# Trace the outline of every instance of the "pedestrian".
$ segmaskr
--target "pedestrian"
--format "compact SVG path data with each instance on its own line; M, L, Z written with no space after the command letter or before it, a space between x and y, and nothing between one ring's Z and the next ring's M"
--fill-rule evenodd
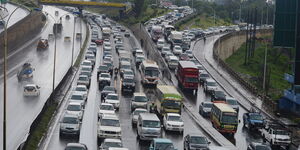
M143 39L140 39L140 43L142 48L143 48Z

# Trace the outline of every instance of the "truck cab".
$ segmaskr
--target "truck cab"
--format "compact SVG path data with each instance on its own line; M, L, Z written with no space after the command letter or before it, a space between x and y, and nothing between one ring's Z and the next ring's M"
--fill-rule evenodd
M255 112L251 113L244 113L243 116L244 127L246 127L251 130L253 129L256 130L254 129L259 129L263 128L263 127L265 123L263 116L259 113Z
M265 127L261 129L261 133L264 140L270 142L270 145L273 146L284 146L289 147L289 146L291 143L291 135L289 131L287 129L280 125L279 124L269 123L268 125L267 123Z

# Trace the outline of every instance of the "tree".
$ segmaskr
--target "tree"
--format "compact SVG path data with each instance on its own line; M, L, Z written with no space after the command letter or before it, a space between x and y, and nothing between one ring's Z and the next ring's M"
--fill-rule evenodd
M144 8L144 4L145 0L134 0L134 12L136 13L136 17L139 17L144 9L142 8Z

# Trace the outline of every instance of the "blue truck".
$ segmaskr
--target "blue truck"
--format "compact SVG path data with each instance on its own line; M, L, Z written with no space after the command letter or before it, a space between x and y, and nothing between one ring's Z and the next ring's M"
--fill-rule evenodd
M251 112L249 113L244 113L243 116L243 122L244 122L243 126L248 128L250 130L257 130L263 128L265 124L265 121L263 117L260 113L256 112Z

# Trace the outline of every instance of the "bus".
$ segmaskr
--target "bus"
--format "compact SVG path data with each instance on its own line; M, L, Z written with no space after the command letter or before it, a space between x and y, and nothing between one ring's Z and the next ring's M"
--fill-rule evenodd
M238 124L238 113L232 108L227 104L223 103L214 103L211 110L211 120L213 127L217 129L220 133L225 133L232 134L236 133Z
M156 42L159 38L163 37L163 30L161 26L153 25L151 31L151 36L153 41Z
M142 85L152 85L156 86L158 82L159 78L159 68L156 62L155 62L151 60L144 60L140 66L141 80Z
M168 85L158 85L156 90L155 93L155 94L157 98L155 102L155 105L157 113L162 116L166 114L167 113L177 113L181 114L182 100L183 97L182 96L174 86Z

